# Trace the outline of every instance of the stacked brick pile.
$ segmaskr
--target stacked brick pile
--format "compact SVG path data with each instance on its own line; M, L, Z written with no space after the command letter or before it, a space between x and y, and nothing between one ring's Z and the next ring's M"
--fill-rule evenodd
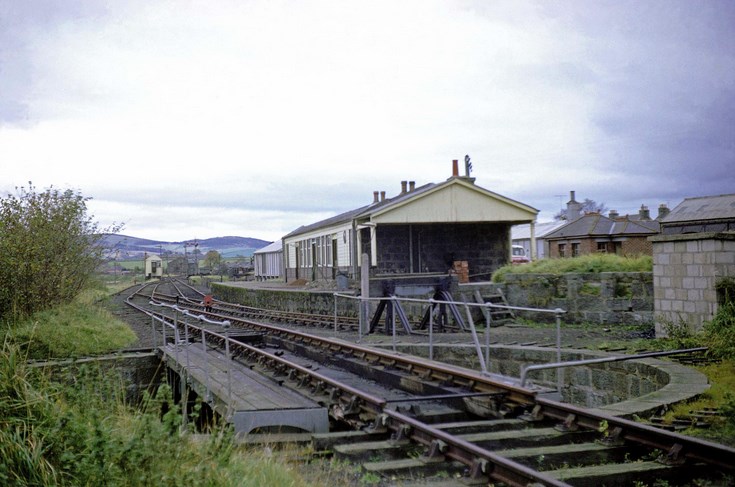
M458 283L469 283L469 270L467 261L453 261L452 273L458 276Z

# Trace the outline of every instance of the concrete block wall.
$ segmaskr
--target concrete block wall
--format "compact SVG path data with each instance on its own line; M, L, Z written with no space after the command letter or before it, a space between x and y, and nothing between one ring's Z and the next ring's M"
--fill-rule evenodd
M660 236L652 238L654 267L653 271L654 287L654 302L657 338L668 336L668 329L672 326L686 326L692 331L700 331L706 322L712 319L716 313L718 304L715 285L719 277L735 277L735 234L701 233L693 234Z
M488 223L458 224L384 225L377 228L378 275L417 272L427 273L436 272L447 273L455 261L467 261L470 275L487 280L493 271L508 263L510 251L509 246L509 226L504 224ZM410 256L409 247L414 251Z

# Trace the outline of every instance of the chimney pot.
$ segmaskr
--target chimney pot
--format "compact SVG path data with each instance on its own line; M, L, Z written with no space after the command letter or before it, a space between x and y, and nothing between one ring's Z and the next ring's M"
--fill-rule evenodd
M576 201L575 198L575 191L570 191L570 200L571 202L575 202Z
M661 219L667 216L670 212L670 211L667 205L662 203L659 207L658 210L658 215L657 219Z
M458 177L459 175L459 173L458 160L453 160L452 163L452 177Z
M386 196L386 192L385 191L381 191L380 194L380 202L385 201Z
M619 216L619 214L617 210L610 210L609 213L608 217L613 220L617 219Z
M409 181L409 191L412 192L415 190L415 181Z
M373 197L374 197L373 203L378 203L379 201L379 193L378 191L374 191L373 193Z
M401 181L401 194L403 194L407 192L407 181Z

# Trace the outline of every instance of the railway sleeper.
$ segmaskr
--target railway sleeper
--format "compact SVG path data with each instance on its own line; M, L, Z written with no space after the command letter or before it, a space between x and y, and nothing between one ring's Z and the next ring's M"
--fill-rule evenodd
M600 465L565 468L543 471L547 475L575 486L595 486L604 485L609 487L618 486L643 485L660 485L664 482L671 482L671 485L686 485L695 479L719 481L711 478L712 468L702 464L679 467L668 466L654 461L641 461L639 462L613 463Z

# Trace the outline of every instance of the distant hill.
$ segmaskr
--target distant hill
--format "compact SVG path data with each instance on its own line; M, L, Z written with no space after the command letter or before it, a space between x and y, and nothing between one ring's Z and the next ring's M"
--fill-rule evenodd
M164 253L171 254L184 254L185 248L187 253L191 254L196 249L203 255L212 250L216 250L225 258L241 256L248 257L255 251L271 243L271 242L255 238L232 236L218 237L200 240L196 239L178 242L172 242L144 239L131 236L116 234L107 234L103 236L102 244L108 251L118 253L119 259L132 258L139 258L141 254L148 253L160 254Z

